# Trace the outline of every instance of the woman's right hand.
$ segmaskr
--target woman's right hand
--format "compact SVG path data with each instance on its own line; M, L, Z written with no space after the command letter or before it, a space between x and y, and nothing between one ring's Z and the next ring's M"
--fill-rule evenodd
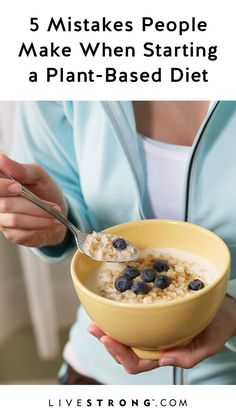
M0 177L0 231L6 238L13 243L31 247L40 247L58 244L62 242L66 234L66 227L60 223L47 213L29 201L20 196L21 188L18 183L8 179L4 179ZM58 185L40 165L36 164L20 164L12 160L5 155L0 154L0 169L3 169L28 188L53 208L59 211L66 216L68 210L66 201L61 190Z

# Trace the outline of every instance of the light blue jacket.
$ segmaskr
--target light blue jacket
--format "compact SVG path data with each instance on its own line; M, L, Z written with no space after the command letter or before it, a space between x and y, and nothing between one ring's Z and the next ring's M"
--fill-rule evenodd
M18 107L16 123L16 138L12 154L15 159L22 162L38 161L60 184L70 205L70 216L84 231L101 230L112 225L142 218L153 218L146 191L146 172L143 145L136 132L132 102L21 102ZM236 278L236 198L235 194L236 178L236 102L218 102L203 122L193 145L186 172L185 192L183 202L183 219L206 227L218 234L228 244L232 258L231 279ZM89 320L83 310L79 310L78 320L71 330L70 337L74 350L87 373L103 383L112 384L169 384L173 383L212 384L236 384L236 354L233 338L224 350L190 370L186 371L176 368L166 367L136 376L127 375L105 352L101 344L96 342L85 330ZM61 260L71 249L60 246L40 249L46 260ZM231 281L230 293L236 297L236 281Z

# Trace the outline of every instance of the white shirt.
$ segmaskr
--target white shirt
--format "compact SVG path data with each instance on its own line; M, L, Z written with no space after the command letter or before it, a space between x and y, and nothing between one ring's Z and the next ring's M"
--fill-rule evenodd
M187 163L191 149L191 146L184 146L169 144L145 137L139 134L143 141L146 161L147 183L147 190L153 214L153 218L166 219L183 219L183 209L182 205L183 199L185 174Z

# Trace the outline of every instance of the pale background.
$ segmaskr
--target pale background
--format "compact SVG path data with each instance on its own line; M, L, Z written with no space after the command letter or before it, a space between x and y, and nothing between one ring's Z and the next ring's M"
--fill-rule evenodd
M62 349L68 335L68 330L75 318L78 302L70 276L69 261L53 265L46 264L40 260L27 249L9 244L0 234L0 383L23 382L56 382L56 375L62 359ZM0 152L9 153L13 137L14 113L15 102L0 102Z

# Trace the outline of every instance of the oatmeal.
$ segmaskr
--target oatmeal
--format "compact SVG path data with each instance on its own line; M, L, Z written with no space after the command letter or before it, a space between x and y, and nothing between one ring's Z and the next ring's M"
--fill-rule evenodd
M148 304L157 302L163 300L172 300L177 298L181 298L200 290L208 285L217 275L216 269L206 260L192 253L170 248L149 248L141 251L139 259L133 262L120 264L116 263L103 263L92 277L90 282L95 292L103 297L125 303L139 303Z
M120 237L116 235L99 232L94 232L88 235L84 243L83 247L84 253L96 259L103 260L122 261L126 261L134 259L136 254L137 250L132 244Z

